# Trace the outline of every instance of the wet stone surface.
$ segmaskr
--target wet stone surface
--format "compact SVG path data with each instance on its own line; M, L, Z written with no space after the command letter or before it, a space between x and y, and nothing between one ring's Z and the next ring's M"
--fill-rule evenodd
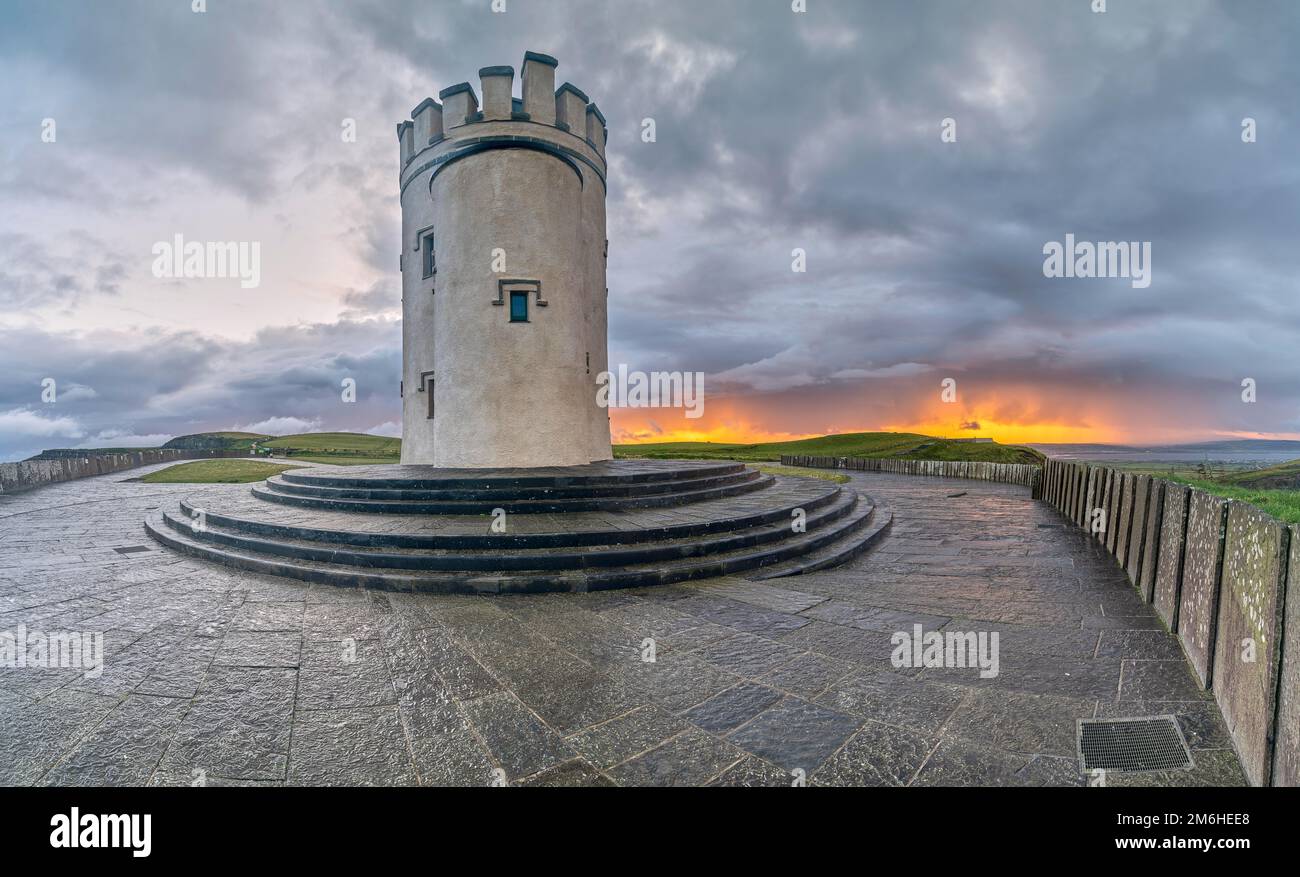
M763 582L734 577L629 591L489 598L364 592L248 574L167 552L145 538L140 523L150 508L173 505L196 488L127 482L138 470L0 498L0 629L103 633L104 673L88 679L79 668L0 668L0 783L85 785L707 785L1082 785L1073 743L1077 718L1175 714L1193 750L1194 770L1108 779L1108 784L1234 784L1246 781L1215 701L1190 672L1177 644L1102 545L1015 485L854 472L853 484L895 512L894 529L872 551L837 569ZM915 632L999 633L999 674L982 679L976 667L895 666L894 634ZM203 493L236 498L247 486L202 487Z

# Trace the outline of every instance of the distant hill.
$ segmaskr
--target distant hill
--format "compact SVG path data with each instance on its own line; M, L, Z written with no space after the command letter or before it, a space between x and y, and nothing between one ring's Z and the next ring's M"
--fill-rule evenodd
M26 458L26 462L73 458L135 452L150 449L137 447L103 447L105 448L82 449L46 449L36 455Z
M1300 490L1300 458L1286 463L1262 469L1245 471L1224 476L1219 479L1223 484L1240 487L1257 489Z
M989 442L972 442L936 438L919 434L878 432L840 434L786 442L743 444L700 442L681 442L614 446L615 457L683 458L700 459L734 459L757 462L778 460L783 455L835 456L1037 464L1043 462L1043 455L1032 449Z
M734 443L680 442L613 446L616 458L734 459L755 462L777 461L783 455L835 456L1041 464L1043 455L1027 447L936 438L919 434L881 432L840 434L786 442L744 444ZM401 442L399 438L342 432L273 436L242 432L212 432L176 437L162 446L168 449L203 450L238 450L260 455L266 453L304 461L354 465L394 463L400 460ZM74 452L48 451L49 455L107 452L103 450Z
M254 442L272 438L272 436L245 432L212 432L187 435L174 438L163 445L163 449L208 450L224 450L249 449Z
M1030 443L1029 446L1041 450L1050 456L1065 455L1081 457L1093 454L1101 456L1136 455L1157 457L1170 454L1185 455L1198 455L1208 457L1237 454L1285 454L1300 458L1300 441L1284 440L1260 440L1242 439L1192 443L1143 446L1133 445L1097 443Z
M337 432L333 433L313 433L274 437L259 443L263 447L292 452L359 454L383 456L400 456L401 441L397 438L354 433Z
M281 436L236 432L212 432L179 437L167 443L167 448L245 450L252 454L263 455L268 452L276 457L287 457L308 462L322 462L353 465L395 463L399 461L401 441L397 438L345 432L315 433Z

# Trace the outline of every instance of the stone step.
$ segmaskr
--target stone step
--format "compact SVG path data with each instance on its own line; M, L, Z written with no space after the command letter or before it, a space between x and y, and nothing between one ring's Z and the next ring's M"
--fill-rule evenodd
M717 462L709 461L619 460L612 463L544 469L496 469L492 470L450 469L413 465L393 465L348 467L342 472L335 468L290 470L283 475L289 481L310 486L369 489L408 489L417 490L474 489L560 488L584 485L621 485L713 477L744 471L746 464L730 461Z
M851 538L838 541L824 548L800 556L794 560L762 569L747 577L757 580L764 580L802 575L840 565L877 544L885 537L892 525L893 518L892 509L877 506L868 525Z
M531 593L553 591L588 591L647 586L734 574L761 567L783 563L812 552L818 552L844 539L856 543L855 535L871 524L874 508L869 501L856 502L851 512L828 526L768 545L745 548L703 558L690 557L627 568L595 569L567 572L484 573L433 571L384 571L297 558L287 559L248 550L215 545L168 525L163 510L154 510L144 523L148 534L168 547L191 555L249 571L347 587L365 587L389 590L452 593Z
M274 477L263 485L253 486L252 491L259 499L307 508L385 514L436 515L458 515L491 514L497 507L516 514L610 511L674 506L724 497L736 496L766 488L775 483L774 477L753 471L753 476L737 483L663 495L628 497L522 500L474 501L470 500L442 501L335 499L282 493L276 486Z
M542 547L504 551L497 549L433 549L354 547L333 547L309 540L261 537L226 528L205 515L203 531L193 531L190 512L183 506L180 513L166 513L163 520L170 528L197 540L240 551L373 569L395 569L493 572L531 570L570 570L637 565L721 554L771 544L792 537L791 519L717 535L695 536L641 543L630 547L615 542L578 551L571 548ZM807 532L830 526L852 514L860 499L854 491L842 491L836 501L806 517Z
M758 471L741 467L736 471L700 478L645 481L608 484L587 484L534 487L511 487L507 486L440 488L379 488L310 484L287 477L293 473L288 472L266 479L267 487L279 493L335 500L382 500L428 502L467 502L474 501L498 505L534 500L549 500L623 498L687 493L751 481L762 477Z
M180 504L184 516L193 517L197 509L202 508L208 524L244 534L270 538L375 548L434 550L501 550L635 544L713 535L790 520L795 509L801 508L809 515L835 501L844 492L839 485L820 481L821 489L796 484L788 477L769 490L778 495L770 507L758 507L747 497L732 505L714 508L726 499L694 506L702 510L699 517L686 516L683 523L659 524L663 513L656 513L655 522L618 521L626 525L619 529L574 529L539 532L494 534L487 532L486 519L481 515L473 518L472 531L451 533L389 532L383 526L383 516L363 518L368 527L374 521L377 529L343 530L285 522L294 518L279 511L285 507L260 502L235 504L238 514L227 511L229 503L217 511L207 507L212 503L183 499ZM347 513L327 513L339 525L347 524ZM407 522L410 517L397 517L394 522ZM706 508L713 517L704 517Z

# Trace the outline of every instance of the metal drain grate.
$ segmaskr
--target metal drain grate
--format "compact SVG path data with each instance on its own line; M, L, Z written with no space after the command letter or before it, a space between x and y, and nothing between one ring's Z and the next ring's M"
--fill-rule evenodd
M114 549L116 552L123 555L142 552L146 552L152 550L147 546L130 546L128 547L120 547Z
M1113 771L1147 771L1185 769L1193 767L1192 758L1175 717L1171 715L1101 720L1083 718L1078 723L1078 741L1081 764L1085 773L1099 769Z

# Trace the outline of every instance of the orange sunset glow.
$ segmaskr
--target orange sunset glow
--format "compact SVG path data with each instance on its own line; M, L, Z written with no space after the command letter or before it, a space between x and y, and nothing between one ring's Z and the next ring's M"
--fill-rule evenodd
M1058 411L1055 404L1030 403L1030 393L1013 393L966 403L904 404L921 397L909 387L897 387L892 398L876 389L864 403L860 388L828 393L817 392L709 398L702 417L690 420L678 409L618 409L611 411L612 434L617 445L674 442L755 443L790 441L829 434L878 431L922 434L947 438L989 438L1002 443L1098 443L1134 441L1134 433L1117 429L1094 400L1069 412ZM790 396L796 396L801 406L793 411ZM1152 434L1153 441L1166 436Z

